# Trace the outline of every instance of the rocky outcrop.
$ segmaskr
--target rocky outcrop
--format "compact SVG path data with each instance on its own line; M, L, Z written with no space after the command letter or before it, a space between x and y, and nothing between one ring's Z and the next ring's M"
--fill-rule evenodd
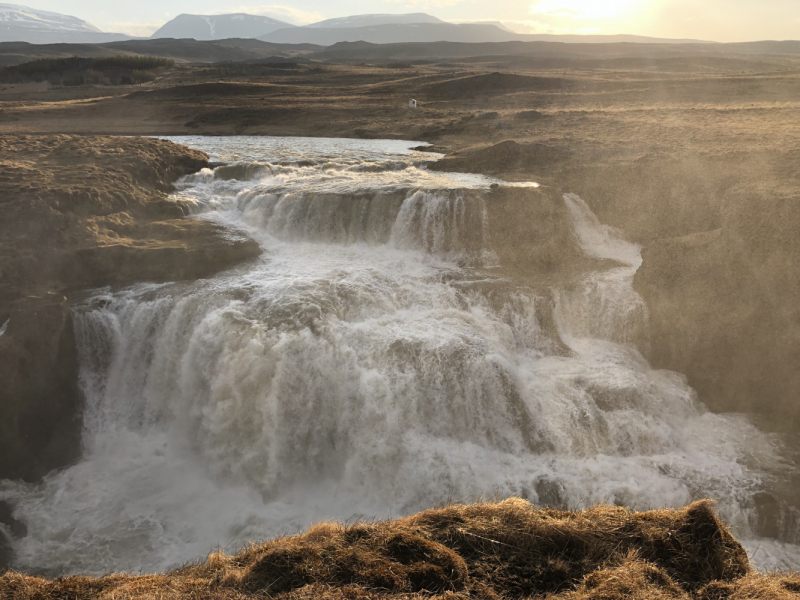
M635 278L635 288L647 302L650 318L650 344L645 350L652 365L684 373L702 401L717 412L740 411L756 415L763 426L780 431L800 428L800 274L800 237L800 157L795 153L765 152L717 156L699 155L674 158L647 156L629 163L592 165L565 169L556 176L571 190L583 195L602 221L621 229L628 238L643 244L643 263Z
M800 271L800 238L796 235L800 224L800 188L740 184L727 192L722 199L721 227L712 231L656 240L646 246L643 253L644 262L636 276L635 285L647 302L650 312L652 347L651 361L656 365L685 373L704 401L716 410L757 413L769 427L777 429L795 429L800 426Z
M529 274L538 279L579 273L583 267L562 210L561 191L579 193L603 222L620 229L625 237L643 245L643 264L635 277L635 288L647 302L650 318L650 338L641 348L653 366L684 373L702 401L714 410L746 412L757 416L760 424L779 431L800 429L800 235L800 157L796 152L766 152L745 154L661 156L649 154L631 161L577 162L554 146L507 141L490 146L468 148L430 166L432 170L491 173L507 179L537 178L546 183L539 191L500 188L489 207L491 238L504 266L514 269L516 278Z
M493 190L487 201L488 233L491 246L498 256L501 266L517 280L522 280L529 284L551 286L555 277L562 281L593 268L599 268L605 261L588 257L579 246L575 238L569 213L559 190L550 188L512 187L500 186Z
M206 221L184 219L181 208L167 199L174 180L209 165L205 154L165 141L141 138L58 136L0 136L0 343L0 478L38 479L52 469L69 464L80 456L80 405L75 344L67 295L78 290L107 285L125 285L140 281L169 281L204 277L261 252L256 242Z
M0 409L3 417L0 421L0 471L5 478L35 479L43 476L55 466L69 463L77 459L80 453L80 397L78 389L78 365L68 299L60 294L49 293L42 296L22 298L10 304L4 332L0 339Z
M566 160L570 155L570 151L566 148L559 146L537 143L521 143L511 140L507 140L493 145L468 148L429 165L430 170L445 172L460 172L486 174L490 175L507 174L514 172L522 172L530 176L536 173L540 174L543 168Z

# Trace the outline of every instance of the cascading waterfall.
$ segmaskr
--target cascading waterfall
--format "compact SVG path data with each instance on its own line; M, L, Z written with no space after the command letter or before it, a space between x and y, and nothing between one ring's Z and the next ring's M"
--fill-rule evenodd
M765 567L790 565L796 552L791 506L782 500L782 541L757 539L764 510L757 500L777 489L783 462L780 443L737 415L714 415L703 409L681 375L652 369L631 343L646 334L646 308L631 286L640 251L600 223L578 196L565 196L578 240L587 253L616 263L547 296L497 275L486 223L489 178L427 172L420 164L429 159L404 142L262 138L181 139L229 165L185 178L173 198L191 213L247 231L265 250L260 259L203 281L99 291L74 309L86 401L83 461L34 485L2 482L0 492L29 533L13 542L18 567L63 573L163 569L204 555L217 546L231 550L247 542L301 530L317 520L396 516L446 501L517 494L537 503L577 508L604 501L640 508L681 506L698 497L714 497L723 516L751 546L764 548L754 560ZM541 325L553 305L557 334Z

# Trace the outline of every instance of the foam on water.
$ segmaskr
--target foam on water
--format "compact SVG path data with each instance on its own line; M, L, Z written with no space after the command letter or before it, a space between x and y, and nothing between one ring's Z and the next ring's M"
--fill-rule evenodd
M616 261L606 269L545 297L482 268L495 262L486 230L486 192L494 179L426 172L427 154L411 151L407 142L249 138L194 138L184 141L230 164L186 178L173 198L197 214L247 231L265 250L260 260L192 284L140 285L120 291L101 290L74 309L86 400L83 461L47 477L42 485L1 482L0 498L13 504L15 517L28 525L28 535L13 542L18 567L65 573L163 569L204 555L218 545L231 551L245 542L301 530L317 520L407 514L446 500L517 494L538 503L576 508L604 501L640 508L681 506L700 496L716 498L720 512L751 547L766 566L795 566L795 531L787 519L779 541L759 541L759 494L774 493L784 463L778 441L760 432L742 416L709 414L679 374L652 369L631 343L646 331L646 308L631 286L641 250L602 225L578 196L565 196L578 239L588 254ZM542 325L553 309L557 333Z

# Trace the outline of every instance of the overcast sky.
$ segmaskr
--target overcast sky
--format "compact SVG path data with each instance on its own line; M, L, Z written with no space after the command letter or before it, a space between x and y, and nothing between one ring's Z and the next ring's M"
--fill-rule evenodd
M517 31L535 33L585 33L606 34L625 33L661 37L732 41L772 39L800 39L800 0L272 0L274 4L260 3L256 0L133 0L129 2L97 0L15 0L31 7L79 16L105 31L145 36L150 34L167 21L181 13L212 14L239 12L268 15L299 25L329 18L358 14L382 12L388 13L425 12L449 21L501 21Z

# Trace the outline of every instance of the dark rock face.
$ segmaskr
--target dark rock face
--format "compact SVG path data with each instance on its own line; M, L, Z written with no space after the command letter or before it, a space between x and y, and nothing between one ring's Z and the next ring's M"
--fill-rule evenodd
M603 222L619 228L627 238L643 245L643 263L635 278L635 287L649 305L650 346L642 349L653 366L685 373L700 399L716 412L744 412L757 416L760 424L773 430L796 431L800 428L800 280L800 165L797 150L674 157L645 156L633 163L566 166L555 178L585 199Z
M487 202L488 232L491 246L497 254L504 269L511 271L515 277L535 276L542 281L554 277L568 277L598 266L602 261L588 257L576 242L569 214L559 190L500 186L493 190Z
M761 190L739 188L730 191L724 196L722 228L707 232L654 241L646 246L643 253L644 262L635 279L635 286L648 303L653 344L651 360L656 365L685 373L704 401L714 410L751 412L763 417L769 426L780 430L800 427L800 402L797 395L800 384L800 317L800 242L796 234L800 219L800 198L777 189Z
M24 537L27 533L27 528L25 524L15 519L12 514L12 509L10 505L0 500L0 525L4 526L6 530L11 538L17 538ZM3 531L0 531L0 572L11 565L13 555L13 551L11 545L11 541Z
M68 465L79 458L81 425L80 414L81 401L78 386L78 367L70 309L66 297L56 294L47 294L39 297L28 297L13 303L6 317L7 323L5 332L0 339L0 477L33 481L43 476L56 466Z

